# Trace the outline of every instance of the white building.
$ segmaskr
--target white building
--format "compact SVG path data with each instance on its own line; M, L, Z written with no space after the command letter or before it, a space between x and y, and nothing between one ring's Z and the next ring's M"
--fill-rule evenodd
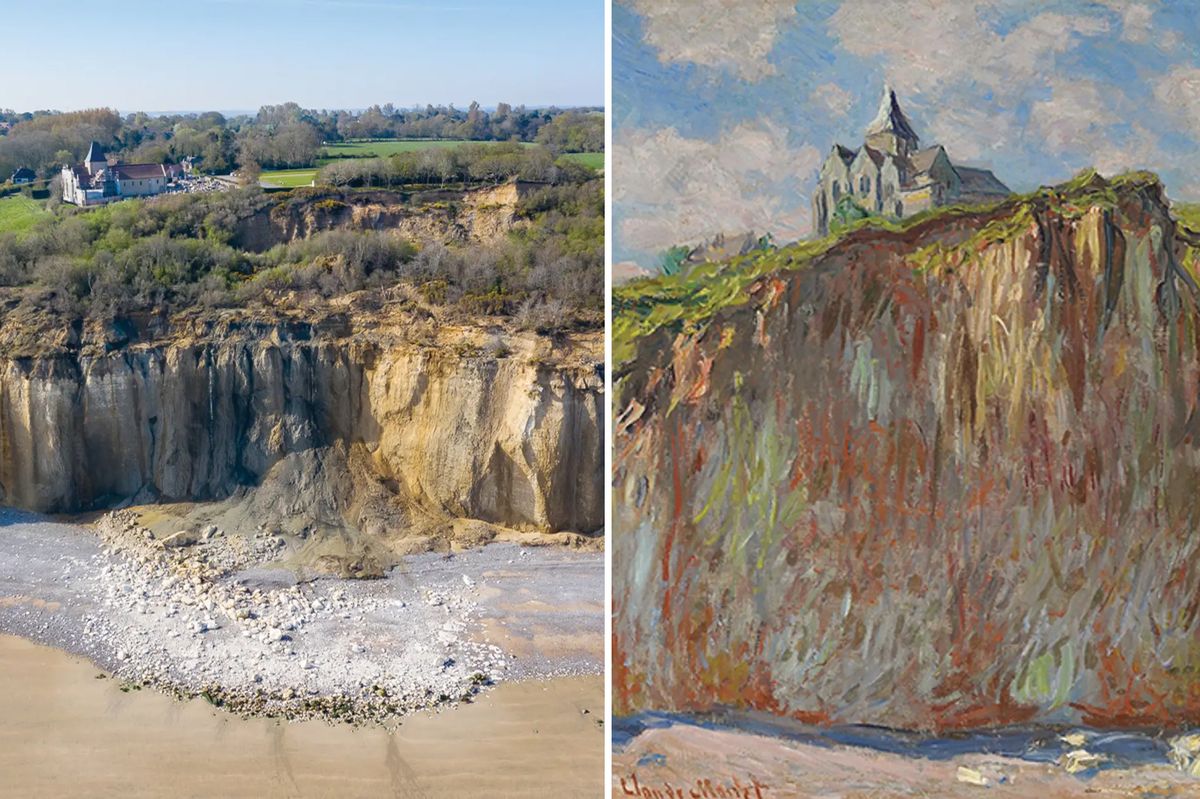
M62 173L63 201L82 206L96 205L125 198L154 195L166 191L170 182L178 177L179 167L165 164L109 164L104 148L96 142L92 142L83 164L72 166L64 166Z

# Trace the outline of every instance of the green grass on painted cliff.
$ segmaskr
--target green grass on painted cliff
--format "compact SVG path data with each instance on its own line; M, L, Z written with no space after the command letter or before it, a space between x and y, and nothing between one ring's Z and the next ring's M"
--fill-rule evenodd
M1171 206L1172 214L1180 225L1192 233L1200 235L1200 203L1176 203Z
M817 239L803 241L772 251L756 251L724 262L706 263L680 274L635 280L614 290L613 357L618 372L633 359L638 340L664 328L676 333L698 331L718 310L743 304L749 300L748 288L764 275L806 268L812 261L855 232L865 229L880 229L900 233L932 218L946 218L979 212L991 207L948 206L896 221L876 217L859 220L840 232Z
M1158 176L1148 172L1132 172L1103 181L1094 170L1085 170L1066 183L1010 197L993 204L966 206L957 205L932 209L897 221L876 217L857 221L835 235L796 243L773 251L751 253L723 262L702 264L683 274L638 279L614 290L613 351L615 373L620 374L636 356L637 341L665 328L675 334L698 332L718 310L747 303L751 285L765 275L802 269L846 238L863 229L904 232L930 220L989 214L1004 208L1012 208L1012 213L981 228L964 246L976 247L985 241L997 242L1011 239L1028 226L1035 203L1068 217L1080 216L1092 207L1115 208L1119 189L1158 184ZM1200 231L1200 205L1194 207L1195 230Z

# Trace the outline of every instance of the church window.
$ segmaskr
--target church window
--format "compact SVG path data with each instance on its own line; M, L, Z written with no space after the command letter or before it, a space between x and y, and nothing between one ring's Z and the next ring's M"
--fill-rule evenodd
M835 202L840 198L841 192L840 181L834 180L832 187L832 195Z
M864 175L860 177L860 182L859 189L860 193L865 194L870 192L870 178Z

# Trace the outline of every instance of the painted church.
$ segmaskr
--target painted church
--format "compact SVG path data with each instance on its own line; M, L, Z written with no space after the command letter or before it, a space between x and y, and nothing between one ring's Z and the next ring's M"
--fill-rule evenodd
M82 164L62 167L63 201L80 206L91 206L131 197L150 196L166 191L170 182L178 177L179 166L164 164L124 164L119 162L110 165L104 148L98 142L92 142Z
M900 106L894 91L886 85L877 115L867 128L863 145L855 150L836 143L820 169L818 186L813 196L814 227L820 236L826 234L838 204L848 196L866 212L893 218L907 217L927 209L946 205L991 202L1009 195L1011 190L990 171L953 164L942 145L921 148L919 138Z

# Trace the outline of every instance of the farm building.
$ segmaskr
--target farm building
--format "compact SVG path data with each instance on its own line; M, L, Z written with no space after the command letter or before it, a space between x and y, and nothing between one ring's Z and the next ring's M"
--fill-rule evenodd
M64 166L62 173L63 197L64 201L81 206L95 205L126 198L155 195L166 191L170 182L179 176L180 169L177 165L159 164L109 164L105 150L99 143L92 142L83 164Z
M10 182L15 185L24 185L32 183L36 180L36 174L33 170L26 168L19 168L10 176Z

